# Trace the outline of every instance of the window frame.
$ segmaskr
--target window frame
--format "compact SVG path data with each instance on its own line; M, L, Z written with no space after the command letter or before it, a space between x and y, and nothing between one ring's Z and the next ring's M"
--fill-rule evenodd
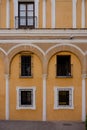
M58 78L62 77L60 78L67 77L72 77L72 68L71 59L71 55L56 55L56 77L60 77ZM58 62L58 56L61 57L69 57L69 63L68 64L70 65L66 65L70 67L66 70L71 71L69 73L71 74L64 73L66 74L61 74L63 73L59 74L58 73L58 67L59 69ZM63 68L62 66L61 68ZM65 71L65 68L64 69Z
M35 28L35 2L33 1L18 1L18 28ZM27 10L27 6L30 4L33 4L33 8L32 12L33 10L33 17L32 20L33 18L33 24L32 25L28 25L28 17L30 17L32 16L27 16L29 15L28 14L29 10ZM23 12L23 10L20 10L20 6L21 4L25 4L26 9L25 12L26 16L25 14L25 25L21 25L20 23L22 17L22 20L24 16L20 16L20 11Z
M36 108L36 103L35 99L37 98L35 98L36 96L35 92L36 94L36 87L34 86L30 87L16 87L17 95L17 103L16 108L17 110L24 109L30 109L35 110ZM21 105L21 99L20 95L21 97L20 92L23 90L31 91L31 89L33 94L32 98L34 99L32 99L33 101L32 105Z
M25 52L27 53L22 52L20 55L20 59L19 70L20 70L19 77L22 78L32 78L33 76L33 54L31 53ZM21 67L22 63L21 62L21 57L23 56L31 56L31 75L25 76L22 75L21 71Z
M74 109L74 99L73 101L74 97L74 87L61 87L55 86L54 89L54 107L55 111L57 109ZM64 90L66 91L70 91L68 92L70 93L71 90L71 96L70 95L69 93L69 99L70 98L71 98L71 102L69 101L69 105L59 105L58 98L59 100L59 97L58 92L60 91L64 91ZM70 104L71 103L71 106Z

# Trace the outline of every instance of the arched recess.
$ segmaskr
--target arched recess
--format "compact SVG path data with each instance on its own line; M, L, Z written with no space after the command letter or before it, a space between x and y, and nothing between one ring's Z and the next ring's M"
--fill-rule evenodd
M59 52L66 52L64 51L70 52L77 56L77 57L79 60L81 64L81 68L82 74L86 74L86 59L85 54L80 48L75 45L67 44L58 44L50 48L49 49L46 53L47 61L47 67L48 69L48 65L50 60L52 56Z
M21 44L17 45L11 48L8 52L9 66L9 70L8 70L10 74L10 67L12 60L14 57L16 55L21 52L31 52L37 55L39 58L42 64L42 68L43 66L44 53L38 46L34 45L36 46L29 44L31 45L27 44L26 45L24 44Z

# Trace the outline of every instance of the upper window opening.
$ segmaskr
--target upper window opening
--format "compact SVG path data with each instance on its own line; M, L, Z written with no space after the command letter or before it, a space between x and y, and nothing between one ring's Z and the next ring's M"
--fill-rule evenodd
M57 58L57 67L56 76L71 76L71 56L69 55L58 55Z
M18 5L18 24L19 28L34 28L35 26L35 7L34 2L19 2Z
M31 76L31 56L23 55L21 57L21 76Z

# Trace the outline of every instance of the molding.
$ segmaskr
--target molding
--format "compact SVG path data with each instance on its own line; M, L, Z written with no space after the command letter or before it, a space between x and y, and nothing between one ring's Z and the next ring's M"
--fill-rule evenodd
M17 29L5 30L7 29L3 30L1 28L0 33L0 37L3 36L11 36L9 37L14 36L18 36L16 37L21 36L62 36L63 38L63 35L66 39L66 37L71 38L73 39L74 37L79 36L80 38L80 36L84 38L84 36L87 37L87 30L83 29L84 30L78 29L69 29L71 30L67 29L63 30L65 29L21 29L15 30Z
M17 110L24 109L30 109L35 110L36 109L36 105L35 98L36 100L35 96L36 98L35 94L36 88L35 86L30 86L32 87L16 87L17 93L17 104L16 108ZM20 100L19 94L19 90L22 89L31 90L32 88L33 92L33 106L32 107L30 106L26 107L22 106L20 108L19 103L19 98Z
M42 54L43 55L45 56L46 55L53 49L57 47L64 46L68 46L76 48L80 53L81 51L81 53L84 57L87 53L87 50L85 54L84 51L80 48L77 46L73 44L69 44L72 43L77 43L78 42L79 43L85 43L83 42L87 43L87 40L82 42L81 41L80 39L80 42L78 40L77 42L75 41L73 42L61 40L0 40L0 43L13 43L11 44L17 43L21 43L19 44L14 46L6 52L6 51L1 48L0 49L5 55L9 55L9 53L18 47L23 46L30 46L32 48L33 47L38 49ZM34 43L50 43L48 44L53 43L60 43L56 45L55 45L51 47L45 52L39 47L38 46L33 44Z
M36 48L44 55L45 55L44 51L39 47L33 44L29 44L25 43L27 44L24 43L23 44L19 44L11 48L7 53L7 55L16 48L20 47L21 46L30 46L32 49L32 47Z
M72 87L63 87L55 86L54 89L54 110L63 109L74 109L74 99L73 101L74 96L73 95L74 91L74 87L70 86ZM58 90L69 90L69 92L71 88L72 92L72 106L71 107L69 106L58 106L58 103L57 105L58 101Z
M61 43L59 44L64 45L77 46L72 44L72 43L76 43L81 44L79 43L85 44L83 43L87 44L87 40L77 40L79 39L73 40L67 40L57 39L59 40L55 39L51 39L53 40L48 39L47 41L47 39L45 40L41 39L43 40L40 39L36 40L38 39L30 40L14 40L10 39L12 40L0 40L0 43L4 43L2 44L9 43L13 44L17 43L24 44L24 45L29 44L32 46L31 44L36 43L42 43L40 44L45 43L49 44L54 43ZM83 54L85 54L84 51ZM78 46L77 48L79 48ZM87 52L87 51L86 50L86 52Z
M6 51L4 49L0 48L0 52L1 51L6 55L7 55Z
M46 51L46 55L47 54L53 49L60 46L68 46L76 48L77 50L81 52L81 54L85 56L85 54L82 50L82 49L77 46L73 44L70 44L66 43L68 44L64 43L62 44L58 44L51 47ZM54 41L54 43L55 43L55 42ZM75 41L75 43L76 43L76 42Z

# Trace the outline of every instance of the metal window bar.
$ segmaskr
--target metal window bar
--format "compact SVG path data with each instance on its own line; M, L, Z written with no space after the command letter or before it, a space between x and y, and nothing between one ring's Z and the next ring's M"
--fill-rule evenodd
M15 28L36 28L37 26L37 17L35 16L30 16L24 17L26 16L19 16L21 17L16 16L15 19Z
M73 75L73 64L70 64L69 68L67 67L61 66L60 64L60 66L56 64L56 77L72 77Z

